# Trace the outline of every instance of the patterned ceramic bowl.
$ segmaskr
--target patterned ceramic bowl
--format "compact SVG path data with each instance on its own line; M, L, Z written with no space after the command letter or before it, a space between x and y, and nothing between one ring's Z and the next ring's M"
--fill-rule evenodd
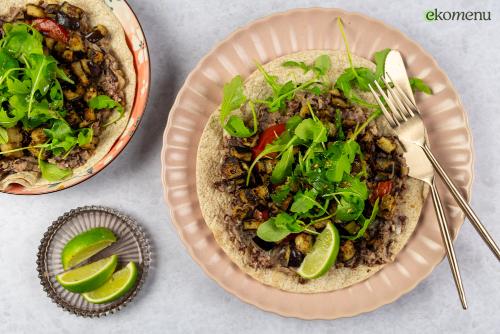
M150 83L150 70L149 53L144 33L136 16L126 1L118 0L103 0L113 11L121 23L125 33L128 45L133 55L136 74L137 78L136 95L128 123L125 129L106 155L91 168L88 169L85 173L74 176L61 182L53 183L40 187L29 189L20 185L14 184L8 187L5 191L6 193L23 195L33 195L44 194L65 189L80 183L95 175L102 170L114 160L122 151L128 143L133 135L139 124L142 116L145 111L148 98Z
M125 306L132 300L143 285L151 263L151 253L150 244L141 227L132 219L112 209L98 206L88 206L75 209L66 213L52 224L44 235L38 252L37 267L41 284L49 297L59 306L65 310L77 315L87 317L95 317L104 316L114 312ZM137 265L139 270L137 281L134 288L122 297L112 302L98 305L89 303L79 294L67 291L56 281L55 276L63 271L61 260L61 253L66 243L77 235L94 227L105 227L111 229L117 237L118 241L102 251L89 260L92 261L116 254L119 259L118 269L124 266L130 261L134 261Z

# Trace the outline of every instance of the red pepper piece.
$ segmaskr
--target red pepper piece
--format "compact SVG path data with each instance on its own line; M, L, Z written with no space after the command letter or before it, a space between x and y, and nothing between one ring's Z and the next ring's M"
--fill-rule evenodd
M62 26L52 19L48 18L40 18L32 21L33 27L45 35L60 42L64 43L68 43L69 38L69 34L67 30Z
M259 140L257 144L252 150L253 155L253 159L254 159L263 151L266 146L266 145L271 143L283 133L286 129L286 128L285 124L277 124L267 128L267 129L263 131L259 138Z

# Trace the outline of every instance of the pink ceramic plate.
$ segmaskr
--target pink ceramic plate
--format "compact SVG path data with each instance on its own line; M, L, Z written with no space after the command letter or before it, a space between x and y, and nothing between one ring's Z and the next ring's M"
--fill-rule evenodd
M133 55L135 68L137 79L136 93L133 107L126 127L124 131L114 144L106 155L91 168L90 168L83 174L76 175L61 182L53 183L43 186L29 189L18 185L11 185L4 191L7 193L29 195L43 194L62 190L80 183L95 175L112 162L121 152L128 143L138 126L142 116L145 110L148 97L150 82L150 68L148 48L143 31L137 18L126 1L118 1L106 0L105 2L113 11L122 25L125 33L128 45Z
M209 276L230 292L247 302L263 309L283 315L309 319L331 319L355 315L372 310L391 302L412 289L429 274L443 258L444 252L436 219L430 201L425 204L418 227L406 246L398 255L396 260L368 279L350 287L328 293L302 294L289 293L262 284L242 272L225 254L215 241L202 216L197 197L195 178L196 155L199 139L206 122L221 100L223 84L237 74L247 76L255 69L254 60L265 63L279 56L308 49L344 49L335 19L340 16L344 21L349 42L353 53L369 59L375 51L388 47L400 50L404 56L411 76L417 76L429 83L435 93L431 96L417 96L423 114L433 150L460 188L469 195L471 186L473 157L467 119L458 96L449 80L432 57L416 43L397 30L369 17L336 9L322 9L316 8L289 11L258 20L232 34L204 57L188 77L171 110L164 136L162 156L162 175L166 201L170 208L172 220L189 252ZM443 197L452 232L455 237L464 219L463 215L450 196ZM442 188L443 195L448 193Z

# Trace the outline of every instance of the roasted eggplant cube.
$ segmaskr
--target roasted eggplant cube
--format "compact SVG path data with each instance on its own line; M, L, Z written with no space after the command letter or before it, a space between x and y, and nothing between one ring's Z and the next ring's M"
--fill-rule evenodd
M32 143L37 144L42 144L46 142L47 138L47 137L43 128L37 128L33 130L30 135L31 137Z
M380 137L376 142L378 147L387 153L390 153L396 149L396 146L392 139L390 139L386 137Z
M74 57L74 55L73 51L69 50L64 50L61 55L61 57L64 61L69 63L73 61Z
M243 222L243 228L246 230L257 230L258 228L263 222L258 220L248 220Z
M293 247L291 247L289 259L288 264L289 267L299 267L301 264L304 258L304 254L299 251Z
M52 50L54 47L56 43L56 40L53 39L48 37L46 37L44 38L46 47L50 50Z
M353 235L357 233L359 231L360 227L356 222L352 221L343 226L343 227L349 234Z
M252 160L252 153L250 149L246 147L242 147L236 146L237 147L232 147L230 150L230 154L234 157L244 161L249 162Z
M84 99L87 103L88 102L93 98L97 96L97 89L94 87L88 87L84 95Z
M8 142L0 145L0 150L1 152L5 152L20 148L22 147L23 136L18 127L13 127L8 129L7 128ZM3 156L8 157L16 158L21 157L24 155L23 151L15 151L17 152L12 152L3 154Z
M313 244L313 237L309 234L303 233L299 233L295 238L294 243L295 241L295 246L297 250L305 254L309 252L312 248Z
M354 242L350 240L346 240L344 244L340 246L341 258L343 262L346 262L353 258L356 252L355 245L354 247Z
M108 35L108 31L106 27L102 25L97 25L89 34L84 37L91 43L96 43L106 36Z
M78 62L74 62L71 64L71 68L73 72L78 78L80 83L84 86L88 86L90 83L90 81L87 76L83 70L82 66L80 61L76 61Z
M77 86L76 90L74 91L67 89L63 90L64 97L68 100L70 101L75 100L81 98L84 94L85 93L85 89L81 86Z
M60 10L60 11L72 18L75 19L80 19L81 16L83 12L79 7L72 5L67 2L65 2L61 5Z
M36 5L32 4L27 4L26 7L26 14L31 17L38 18L42 18L46 17L46 15L43 9L40 7Z
M76 52L85 52L86 48L83 39L77 34L73 34L69 39L68 44L68 48L73 51Z
M239 160L233 157L226 157L223 162L221 168L221 170L222 174L225 179L233 179L241 176L245 173L240 164Z
M74 111L73 110L68 112L65 118L71 126L75 127L79 125L82 121L82 120L78 114Z
M92 49L89 53L89 59L95 64L101 64L104 60L104 55L102 52L95 50Z

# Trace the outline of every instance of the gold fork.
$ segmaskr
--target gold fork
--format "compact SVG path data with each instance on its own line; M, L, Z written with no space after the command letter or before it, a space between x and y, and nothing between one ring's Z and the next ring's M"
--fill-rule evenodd
M416 105L390 76L386 74L390 82L383 78L384 83L389 94L385 94L379 84L375 82L377 88L387 102L390 112L384 107L384 114L393 128L395 128L398 136L406 141L411 142L421 147L427 157L434 167L435 171L438 173L469 220L499 261L500 261L500 249L486 229L482 224L472 208L460 192L431 151L426 139L426 132L424 124L420 115L420 111Z
M429 185L440 230L449 263L463 309L467 309L467 304L465 294L457 261L445 215L441 200L435 184L434 175L434 170L431 163L427 159L425 154L421 148L413 142L414 137L400 134L402 128L406 125L400 118L394 115L396 111L391 97L386 94L376 81L375 85L379 92L379 96L370 84L369 86L373 94L384 114L389 124L395 131L405 148L404 157L409 168L409 176L422 181ZM388 111L380 96L386 101L390 111ZM425 129L423 129L422 135L425 143ZM411 124L407 127L417 127L419 125ZM416 131L411 132L412 136Z

